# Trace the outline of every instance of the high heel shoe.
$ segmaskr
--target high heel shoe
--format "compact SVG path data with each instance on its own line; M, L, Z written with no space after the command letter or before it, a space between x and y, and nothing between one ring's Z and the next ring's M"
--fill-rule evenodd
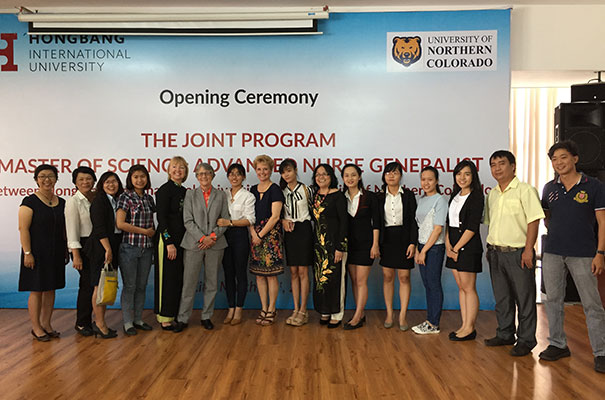
M111 331L108 327L108 330L106 334L102 332L95 322L93 322L92 325L92 331L95 337L100 336L104 339L108 339L117 337L117 333Z
M267 311L265 317L265 318L261 323L262 326L267 326L271 325L275 322L276 314L277 316L277 311L275 310L273 311Z
M32 328L31 333L37 341L42 342L47 342L51 340L51 338L46 332L45 334L41 336L37 336L33 330Z

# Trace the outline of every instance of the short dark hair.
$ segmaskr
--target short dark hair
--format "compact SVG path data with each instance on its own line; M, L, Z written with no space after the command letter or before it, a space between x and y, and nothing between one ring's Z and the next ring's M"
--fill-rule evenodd
M573 156L578 156L579 154L578 148L576 143L573 141L569 140L565 140L554 144L550 148L548 152L548 156L551 160L556 150L563 149L567 151Z
M431 166L427 166L421 169L420 175L422 176L422 173L429 171L433 173L437 182L439 182L439 173L437 169L435 167ZM437 183L436 190L438 194L441 194L441 190L438 184Z
M456 175L463 169L468 166L471 171L472 176L471 189L473 191L477 191L484 198L480 180L478 175L478 171L475 163L469 160L463 160L458 163L454 169L453 174L454 186L452 195L452 199L456 195L461 191L461 187L457 184L456 179Z
M51 170L54 174L56 179L57 178L58 180L58 170L55 166L48 164L42 164L37 167L36 168L34 172L34 180L37 180L39 173L44 170Z
M312 180L312 186L314 193L318 193L319 187L316 182L316 178L317 172L320 167L323 167L330 178L330 183L329 188L338 188L338 181L333 168L329 164L323 163L318 165L317 165L313 171Z
M347 191L348 189L346 185L345 183L344 185L344 173L345 169L350 167L355 169L358 174L360 178L358 182L358 189L362 190L364 186L362 179L362 173L361 168L357 165L352 163L348 163L343 166L341 170L341 177L343 177L343 192Z
M148 171L146 167L144 165L140 164L136 164L132 166L131 166L128 173L126 180L126 189L130 190L134 190L134 186L132 183L132 175L136 172L142 172L146 175L147 181L147 183L143 190L147 190L152 187L151 186L150 176Z
M516 159L513 153L507 150L497 150L490 156L489 161L490 165L493 160L497 158L506 158L509 162L512 165L516 165Z
M382 187L383 192L386 192L387 186L388 186L385 179L386 174L389 172L397 170L403 177L403 170L401 164L398 162L394 161L385 165L382 175L382 180L383 184Z
M291 158L285 158L280 164L279 169L279 173L280 175L284 173L286 169L293 169L297 172L297 164L295 160ZM280 177L280 181L279 185L282 190L286 188L287 184L287 183L284 179Z
M114 198L117 198L123 193L124 189L121 181L118 175L114 172L110 171L105 171L100 177L97 183L96 187L96 191L97 195L101 193L107 194L106 193L104 189L104 185L105 181L111 177L115 177L118 183L118 190Z
M84 166L78 166L72 173L72 182L75 186L77 177L78 174L87 174L92 176L94 182L98 181L97 180L94 170L93 171L90 167Z
M233 170L237 170L237 171L241 176L245 178L246 177L246 173L245 169L243 165L239 163L233 163L228 167L227 172L227 177L230 175Z

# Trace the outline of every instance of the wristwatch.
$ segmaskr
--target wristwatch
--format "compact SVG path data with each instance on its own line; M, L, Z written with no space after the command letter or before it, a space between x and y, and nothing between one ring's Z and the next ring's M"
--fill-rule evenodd
M605 257L605 251L601 250L597 250L597 254L604 255Z

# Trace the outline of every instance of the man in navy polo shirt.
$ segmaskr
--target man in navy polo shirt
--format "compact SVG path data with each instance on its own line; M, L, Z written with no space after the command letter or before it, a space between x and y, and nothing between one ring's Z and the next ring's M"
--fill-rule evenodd
M546 223L548 230L543 259L543 275L547 298L545 305L549 323L549 345L539 356L541 360L551 361L570 356L564 329L564 301L567 270L571 275L577 288L584 309L590 342L593 350L596 371L605 373L605 312L599 295L597 277L605 268L605 190L602 183L577 171L578 153L577 147L573 141L563 141L551 146L548 154L558 178L546 184L543 191L542 203L546 216ZM598 236L595 235L595 229L598 225Z

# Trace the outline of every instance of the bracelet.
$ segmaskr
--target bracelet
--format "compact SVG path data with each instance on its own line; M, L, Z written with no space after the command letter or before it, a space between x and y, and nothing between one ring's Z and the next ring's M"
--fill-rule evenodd
M605 251L601 250L597 250L597 254L604 255L605 257Z

